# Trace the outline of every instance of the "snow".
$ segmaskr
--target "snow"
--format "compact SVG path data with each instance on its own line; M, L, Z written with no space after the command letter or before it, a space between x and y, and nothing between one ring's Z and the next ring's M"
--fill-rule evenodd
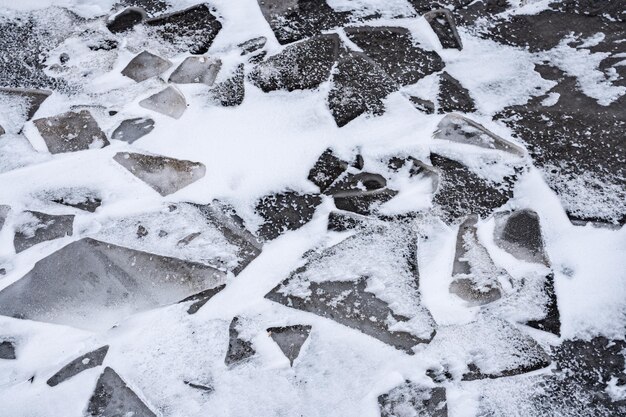
M390 155L413 156L425 162L431 150L458 158L486 178L498 180L521 164L528 168L515 187L514 197L503 209L529 208L539 213L547 251L555 277L563 339L602 336L623 339L626 326L626 230L572 225L557 198L529 159L455 143L439 143L431 138L442 116L419 113L403 96L407 92L434 101L437 88L436 74L387 97L384 117L361 117L338 129L324 101L329 82L316 90L264 93L246 80L244 103L234 108L211 105L200 85L179 85L188 105L178 121L141 107L139 101L163 89L166 83L156 77L137 84L119 73L135 54L147 49L175 63L162 77L166 79L187 56L146 37L139 29L114 51L92 51L77 37L66 38L52 53L70 53L69 65L48 74L67 78L77 89L56 92L45 101L34 118L48 117L70 110L73 105L87 106L108 137L124 118L149 117L155 120L155 130L131 144L113 140L108 147L50 156L32 120L23 129L28 140L2 118L23 117L20 106L9 106L17 115L6 114L3 102L0 123L9 132L0 138L0 203L13 207L0 234L0 268L7 267L7 276L0 275L0 291L20 279L37 261L84 236L165 256L208 263L216 258L232 267L238 260L223 236L207 225L200 236L182 248L176 244L195 230L186 223L197 216L184 206L185 216L168 212L167 205L185 202L207 204L216 199L232 205L251 231L260 223L253 204L263 195L288 190L318 192L306 176L318 157L329 147L348 161L358 150L365 160L365 170L389 177L388 186L400 193L381 208L381 213L391 215L429 208L434 184L422 176L411 178L406 170L392 176L385 166ZM0 416L81 416L102 369L90 369L50 390L44 381L75 357L108 343L111 347L104 364L113 368L149 406L163 416L201 416L209 410L216 416L285 415L378 417L377 397L408 379L432 385L424 371L447 360L457 373L477 348L487 370L518 363L510 341L534 337L536 333L521 326L499 324L501 318L517 320L516 312L496 310L499 329L511 338L493 339L482 310L449 293L457 229L427 217L414 235L418 240L419 290L409 283L407 270L396 276L400 253L373 248L363 253L358 238L326 234L327 215L335 207L327 197L309 224L264 245L261 255L236 277L229 274L226 287L194 315L186 314L187 305L175 304L131 315L101 332L0 316L0 336L11 334L18 343L18 361L0 361ZM605 106L626 93L626 88L611 85L597 66L606 55L571 47L567 41L543 55L485 40L460 29L464 50L443 50L422 18L388 20L413 13L407 1L328 0L335 11L359 10L363 15L384 10L374 25L406 25L420 42L441 54L448 72L468 88L479 109L472 119L509 141L519 144L507 127L491 120L492 114L546 93L556 84L535 73L534 64L548 58L577 80L583 92ZM435 341L411 356L367 335L323 317L283 306L263 297L303 264L304 253L338 244L348 247L351 239L359 244L335 255L352 276L325 264L306 277L307 281L349 280L368 273L368 290L391 304L395 312L414 317L426 309L440 330ZM224 61L217 83L240 58L237 43L265 35L270 56L281 49L254 0L213 0L224 26L207 55ZM164 198L112 160L118 152L141 152L200 162L207 168L203 178ZM17 212L39 206L54 214L75 214L74 236L41 244L15 255L11 235L22 221ZM479 397L494 384L487 401L502 402L524 385L511 380L509 387L483 381L462 385L450 384L447 390L449 414L454 417L476 416ZM106 16L115 0L0 0L0 14L10 15L53 5L67 7L85 17ZM494 245L493 219L478 222L478 238L498 268L506 269L514 279L547 272L545 267L521 261ZM251 362L231 370L223 364L228 342L228 326L234 315L245 318L257 354ZM46 190L72 187L98 190L105 203L93 214L65 207L44 205L41 195ZM293 368L264 331L268 327L303 323L314 327ZM159 241L154 233L142 240L134 238L139 220L151 230L163 228L174 231ZM545 2L515 2L527 4L517 11L541 11ZM210 395L183 384L183 380L215 388ZM624 399L624 389L611 382L611 396ZM556 105L560 95L552 92L543 105ZM186 0L174 3L179 10L196 2ZM555 342L547 336L538 336L540 345ZM375 266L364 270L364 256ZM471 330L456 331L471 322ZM587 48L598 39L586 39ZM295 286L290 291L309 289Z

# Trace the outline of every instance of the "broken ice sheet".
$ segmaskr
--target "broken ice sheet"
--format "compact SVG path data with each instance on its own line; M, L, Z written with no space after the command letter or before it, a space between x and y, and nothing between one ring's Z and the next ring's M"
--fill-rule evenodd
M95 417L135 416L138 417L157 417L142 400L113 369L107 367L101 375L92 396L89 401L85 415Z
M0 359L11 360L12 360L16 359L15 348L15 346L13 342L9 340L4 340L0 341Z
M91 239L86 238L69 244L36 263L30 272L0 292L0 314L18 318L62 324L92 330L106 329L130 314L173 303L199 292L222 284L225 279L225 273L205 265L139 251Z
M497 213L495 217L494 240L497 246L516 257L518 260L527 262L521 273L511 275L511 286L500 301L488 308L501 317L521 323L525 323L532 327L560 335L560 315L554 285L554 276L544 245L538 214L531 210L525 209L512 212Z
M256 352L251 342L251 341L242 338L238 329L240 320L238 317L234 317L229 327L229 340L228 349L224 361L228 367L240 364L248 360L256 354Z
M88 110L82 110L78 112L68 112L54 116L38 119L33 122L41 135L50 153L55 154L69 152L73 152L90 149L98 149L109 145L109 141L98 125L96 121Z
M82 187L64 188L45 190L35 194L35 197L41 200L48 201L93 213L102 203L102 199L97 191Z
M179 119L183 114L187 108L187 104L185 98L180 91L172 86L168 86L163 90L148 97L140 101L139 105L144 108L166 115L175 119Z
M521 374L550 366L550 358L539 344L506 321L486 315L480 315L477 320L466 324L450 326L440 326L434 339L420 351L420 355L436 360L446 368L455 380L471 380L487 378L495 378Z
M381 205L392 199L399 191L386 188L387 182L382 175L363 172L356 174L347 174L336 181L324 192L333 196L335 205L339 209L354 212L358 214L367 215L377 212Z
M149 118L135 118L131 119L127 119L121 122L119 126L113 131L111 139L120 140L131 144L142 137L150 133L154 129L155 121Z
M435 211L446 223L450 224L458 222L467 216L476 214L480 217L486 217L505 204L513 197L513 188L520 175L526 168L526 163L518 158L514 160L499 158L493 159L483 154L472 154L468 155L455 153L449 157L441 154L449 152L436 151L439 153L432 153L430 157L433 167L437 169L440 175L437 189L433 198L433 206Z
M448 413L445 388L441 387L436 387L432 388L414 383L410 381L405 381L404 383L394 388L390 391L378 397L378 401L381 417L414 416L443 417L447 417Z
M120 152L115 155L113 159L160 194L164 196L174 193L205 176L206 168L202 163L176 159L162 156L134 153Z
M458 33L455 23L453 15L448 9L439 9L437 10L433 10L424 14L423 16L430 25L437 36L443 48L455 48L460 50L463 48L462 41Z
M300 353L302 347L309 335L312 327L308 325L291 325L293 326L277 327L267 328L268 335L277 343L281 350L289 360L291 366Z
M73 360L67 364L46 381L47 385L53 387L88 369L102 365L102 364L110 346L106 345L104 346L80 356Z
M190 261L202 263L224 271L232 271L235 275L248 265L260 252L261 244L246 230L241 222L230 212L228 207L218 202L207 205L196 205L184 203L165 205L153 211L145 211L122 217L111 217L102 222L102 227L94 237L98 239L126 247L165 256L175 257ZM191 235L196 235L193 239L184 240ZM137 233L138 227L142 227L142 233Z
M545 251L539 217L537 213L531 210L520 210L510 213L498 213L495 217L496 225L494 231L495 241L497 245L519 259L530 262L539 263L549 267L549 261Z
M314 313L346 325L410 353L416 344L426 342L433 337L435 324L430 314L420 301L416 254L416 237L408 225L398 223L366 227L334 246L314 252L310 252L305 256L306 264L292 273L289 278L266 295L267 298L285 305Z
M495 149L508 152L515 155L522 156L524 152L523 148L494 134L481 125L459 114L452 113L443 117L437 126L437 130L434 133L433 137L437 139L443 139L455 142L469 144L489 149Z
M165 71L173 65L169 60L160 57L147 51L143 51L132 59L122 71L122 75L130 78L137 82L141 82L158 75Z
M186 58L174 71L170 76L169 81L173 83L181 84L198 83L202 83L211 86L214 82L220 69L222 64L221 60L205 56L192 56Z
M590 340L566 340L560 346L553 348L552 355L555 364L548 373L522 375L510 378L477 381L465 385L471 393L481 397L479 416L509 416L513 415L532 416L584 417L611 416L621 416L626 414L626 401L622 398L613 398L611 387L617 383L623 387L626 376L624 372L624 353L625 343L621 340L610 340L604 337L596 337Z
M33 117L42 103L50 96L51 92L46 90L27 89L19 88L4 88L0 87L0 102L2 106L2 112L0 112L0 122L6 132L16 134L20 132L25 122Z
M37 244L47 241L61 238L67 236L73 235L73 227L74 215L51 215L46 213L31 211L25 211L19 215L14 237L14 246L17 253L21 252Z
M506 271L496 266L485 248L478 239L477 228L478 216L470 216L460 225L457 236L455 257L453 267L453 280L450 286L450 291L473 305L481 305L490 303L502 297L502 283L511 283L511 278Z

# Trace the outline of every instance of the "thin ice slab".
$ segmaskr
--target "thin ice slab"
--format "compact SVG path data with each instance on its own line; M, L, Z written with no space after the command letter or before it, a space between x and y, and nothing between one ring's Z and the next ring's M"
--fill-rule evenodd
M23 277L0 292L0 314L13 317L68 325L88 329L105 329L130 314L173 303L199 292L223 284L225 273L205 265L139 251L87 238L68 245L36 263L32 270Z
M89 111L85 110L77 112L68 112L55 116L35 120L34 123L45 142L49 151L53 154L78 151L90 149L98 149L109 145L109 141Z
M200 83L211 86L213 84L222 65L221 60L204 56L192 56L186 58L174 71L170 76L169 81L173 83L180 84Z
M205 176L206 167L201 163L152 155L125 152L116 154L113 159L160 194L164 196L174 193L200 179Z
M316 314L357 330L408 353L413 354L413 347L420 343L427 343L435 333L435 325L429 312L421 305L416 255L416 237L412 235L411 229L404 225L383 225L374 221L374 225L358 228L356 234L331 247L307 253L305 265L291 273L289 277L267 294L266 298L287 306Z
M87 353L75 359L66 365L46 381L47 385L53 387L61 383L86 370L102 365L102 364L110 346L106 345L95 350Z
M309 335L311 330L311 326L303 325L294 325L292 326L267 328L268 334L277 344L285 355L289 360L291 366L300 353L302 347Z
M144 108L160 113L178 120L182 116L186 109L187 105L185 98L176 88L169 86L163 90L147 98L140 101L139 105Z
M112 368L107 367L101 375L97 382L96 387L88 403L85 416L96 417L117 417L122 416L145 417L157 417L156 415Z
M16 229L14 237L14 246L17 253L21 252L33 246L46 241L57 239L67 236L73 235L73 227L74 215L52 215L45 213L33 211L26 211L20 215L20 221Z
M140 82L156 76L162 73L172 66L172 63L168 60L160 57L147 51L143 51L132 59L122 71L122 75L130 78L137 82Z
M433 136L436 139L448 140L454 142L473 145L488 149L493 149L508 152L514 155L520 156L524 155L524 149L519 146L512 143L491 132L481 125L461 115L452 113L444 116L437 126L437 129Z

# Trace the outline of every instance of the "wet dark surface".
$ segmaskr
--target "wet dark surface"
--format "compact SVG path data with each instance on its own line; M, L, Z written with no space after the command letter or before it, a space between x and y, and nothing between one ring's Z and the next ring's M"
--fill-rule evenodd
M244 75L244 69L243 64L240 64L234 71L231 77L221 82L214 85L209 92L210 100L219 105L226 107L232 107L242 104L245 96Z
M165 15L161 15L146 21L147 25L155 28L157 34L159 35L166 41L174 43L178 46L183 45L188 52L194 54L203 54L207 52L213 41L222 28L222 24L211 12L208 5L204 4L199 4L184 10Z
M300 194L293 192L286 192L286 193L271 195L263 198L256 204L256 212L265 220L258 232L259 236L264 239L269 240L273 239L285 232L291 230L296 230L303 226L311 220L315 212L316 207L321 203L321 197L316 194Z
M131 7L124 10L115 15L107 24L107 28L113 33L118 33L127 31L131 29L136 25L142 22L147 16L147 15L143 9L135 7Z
M456 161L437 154L431 154L431 162L434 168L439 169L440 175L439 187L433 199L434 210L440 210L443 215L443 219L448 222L455 222L466 215L477 214L482 217L486 217L509 200L513 195L512 186L516 178L504 178L501 184L493 184L480 177L462 164Z
M626 162L626 150L623 139L623 132L626 127L625 96L608 106L602 106L595 100L582 94L574 78L566 76L562 71L550 66L537 66L536 70L546 79L558 81L558 85L548 92L560 94L557 103L551 106L543 105L546 95L531 100L526 105L509 107L496 117L512 128L517 135L526 141L535 164L541 169L548 184L561 198L562 204L572 220L596 221L623 224L626 220L626 210L622 202L626 199L626 187L624 182ZM591 198L595 204L587 204Z
M265 18L270 25L277 39L282 44L286 44L319 34L324 30L330 29L337 26L341 26L348 22L348 13L337 12L328 5L325 1L313 0L258 0L259 6Z
M396 83L372 60L362 53L353 52L339 60L332 78L332 87L328 96L328 106L338 126L342 127L362 114L381 115L385 110L383 100L391 93L397 89Z
M327 149L319 158L309 172L308 179L318 186L320 188L320 192L325 192L327 188L345 172L349 166L348 162L342 160L333 154L332 149Z
M335 34L330 35L322 35L305 40L294 45L289 45L280 53L272 56L255 67L250 74L251 81L265 92L280 90L293 91L303 89L313 89L329 79L331 69L337 60L341 43L339 37Z
M476 111L474 101L470 95L469 91L457 80L444 71L440 77L440 88L438 98L439 107L438 110L439 113L448 113L458 111L466 113L472 113Z
M407 29L398 27L365 27L346 28L345 31L349 39L362 49L364 53L380 66L394 81L401 85L414 84L424 77L444 68L444 63L436 52L427 50L422 47L413 39L411 34Z

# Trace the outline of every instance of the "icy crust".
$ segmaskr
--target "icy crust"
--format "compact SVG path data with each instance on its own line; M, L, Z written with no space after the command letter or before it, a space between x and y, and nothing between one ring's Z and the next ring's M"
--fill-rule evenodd
M504 377L528 372L550 366L550 357L536 341L506 321L484 313L477 320L464 325L448 326L440 326L433 340L418 353L424 355L439 364L432 369L433 376L448 372L454 380L471 380Z
M622 226L626 221L626 177L619 175L613 175L605 173L598 175L591 172L585 172L575 176L565 174L569 169L563 169L565 164L553 165L549 164L544 166L546 180L559 195L563 205L573 219L585 221L590 219L603 221Z
M391 314L403 318L399 319L391 317L387 319L390 331L407 331L427 340L433 333L434 323L429 312L421 305L416 253L417 249L417 237L410 224L374 224L357 229L355 233L336 245L307 253L305 257L306 264L294 272L277 291L283 297L291 296L305 300L317 297L312 288L317 284L323 284L365 281L365 291L372 294L388 305ZM349 292L346 286L346 292L340 292L326 302L330 307L342 302ZM365 315L368 309L363 305ZM353 307L358 310L359 305Z
M101 222L102 228L92 237L111 243L164 256L174 256L186 260L204 263L220 269L234 269L241 260L237 257L237 248L228 242L222 233L213 225L208 222L195 207L189 204L164 205L160 211L139 213L129 217L103 219Z
M538 271L533 273L527 273L520 276L513 276L509 275L510 281L503 291L502 298L489 305L484 307L484 311L512 322L523 323L527 323L530 321L544 319L548 313L547 307L551 301L550 295L546 291L546 287L553 278L548 271L542 268Z
M0 63L0 74L3 80L3 87L28 88L63 88L66 84L61 80L55 80L44 73L41 58L70 36L78 24L82 22L81 18L68 9L57 7L49 7L41 10L25 11L11 11L0 15L0 48L7 59L3 59Z
M603 337L597 337L590 340L580 340L564 341L560 347L555 347L550 351L555 364L550 371L507 378L490 381L486 380L466 385L468 390L481 398L477 415L533 417L539 415L547 415L559 417L610 417L624 414L626 410L626 400L622 397L613 397L616 380L623 380L626 376L624 372L624 341L607 339Z
M605 47L620 49L619 31L563 38L562 33L582 29L581 19L616 19L615 6L599 3L599 12L569 14L557 24L538 25L559 35L539 52L476 37L471 29L459 28L463 51L447 48L436 28L417 15L438 6L453 10L457 23L470 26L479 13L481 26L491 19L510 19L506 7L529 3L519 11L539 14L548 2L371 1L217 0L200 10L207 26L188 31L166 23L167 31L143 23L114 34L107 27L124 5L145 6L150 20L194 6L193 1L132 0L80 2L61 0L89 20L57 7L25 13L2 10L0 48L10 59L0 62L7 86L47 88L55 91L30 118L27 103L6 101L0 120L0 209L11 206L0 234L0 309L0 326L0 401L10 416L72 416L113 413L110 404L151 416L248 416L251 410L263 416L433 416L470 417L604 416L625 415L624 402L624 231L578 224L591 220L623 224L622 149L617 142L623 96L623 54L606 54ZM330 147L342 163L358 153L362 172L382 174L395 195L376 212L376 222L362 216L329 225L344 233L327 232L326 214L339 208L338 199L312 194L331 186L321 177L306 178L320 154ZM258 201L288 191L316 199L303 221L261 246L233 213L207 202L229 201L254 221ZM88 109L111 144L105 148L48 155L32 121ZM114 155L153 153L169 160L202 162L207 174L164 198L114 162ZM177 80L171 74L198 46L223 65L216 74L217 89L198 84L176 85L185 100L176 120L138 104ZM386 27L423 46L437 61L436 67L374 95L389 82L387 73L415 63L385 47L363 59L359 47L384 43L379 32ZM33 235L45 229L22 223L30 210L75 216L74 234L15 254L14 234ZM355 70L344 79L345 90L362 102L339 129L325 98L342 81L338 74L351 55L377 69L379 83ZM541 219L542 245L521 248L504 244L506 221L527 207ZM501 296L478 307L449 292L454 278L474 278L475 288L496 284ZM145 50L173 63L139 83L121 75L128 62ZM454 273L456 225L470 214L482 215L475 234L466 235L458 261L473 265L474 271ZM132 144L111 135L123 120L142 120L153 119L151 131ZM332 39L327 56L300 64L294 51L316 38ZM528 129L512 140L514 126L492 120L493 114L520 105L512 119L529 121ZM417 232L397 218L414 218L421 228L434 226L416 247ZM250 75L268 66L263 82L281 90L265 94ZM143 180L165 184L177 173L166 169ZM474 112L444 126L444 110ZM275 329L299 329L308 335L291 342ZM414 158L435 165L426 180L412 169L420 166ZM399 170L385 168L390 156L412 160ZM542 69L544 59L561 68L564 76L552 77ZM21 10L57 2L25 0L13 4ZM105 359L82 362L102 346L109 346ZM69 376L52 389L46 382L60 371ZM368 27L359 43L347 27ZM441 207L455 213L442 223ZM578 7L582 2L567 0L562 7ZM307 206L294 201L287 204L297 211ZM241 54L255 40L255 53Z

